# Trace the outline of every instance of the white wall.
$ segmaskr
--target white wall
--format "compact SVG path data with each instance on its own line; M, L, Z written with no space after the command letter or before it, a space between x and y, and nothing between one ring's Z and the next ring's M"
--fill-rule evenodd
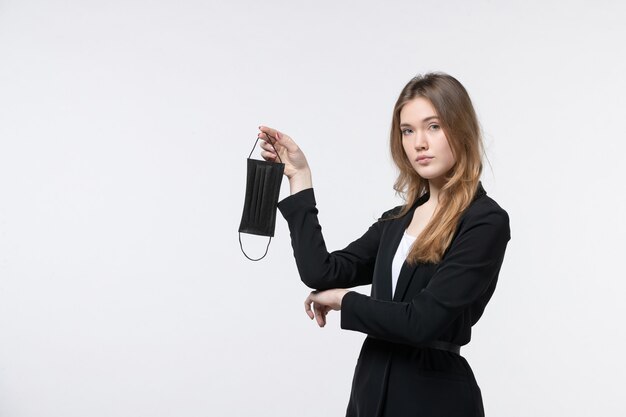
M329 249L340 249L361 235L382 211L401 203L391 188L395 175L387 144L392 107L403 85L415 74L437 69L456 76L469 90L485 131L488 156L483 182L488 194L510 213L512 235L496 292L463 352L475 371L489 416L623 416L624 341L623 262L626 205L624 187L626 61L623 50L625 7L615 2L514 2L316 1L20 1L0 0L0 417L85 416L309 416L345 414L355 361L364 335L339 329L339 313L329 315L329 326L321 330L305 316L302 303L309 290L299 281L285 220L280 216L267 258L250 263L240 251L237 234L245 189L245 163L261 123L289 133L303 148L312 167L320 219ZM253 255L264 250L265 239L242 234L245 246ZM285 179L280 198L290 195ZM345 217L357 207L361 215Z

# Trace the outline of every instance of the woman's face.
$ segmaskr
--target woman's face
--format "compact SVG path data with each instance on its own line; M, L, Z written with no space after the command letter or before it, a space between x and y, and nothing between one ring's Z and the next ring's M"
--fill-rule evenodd
M443 182L443 176L455 165L455 159L447 139L441 126L436 112L429 100L420 97L407 102L400 111L400 124L403 146L408 159L421 177L437 184ZM429 157L420 161L421 157Z

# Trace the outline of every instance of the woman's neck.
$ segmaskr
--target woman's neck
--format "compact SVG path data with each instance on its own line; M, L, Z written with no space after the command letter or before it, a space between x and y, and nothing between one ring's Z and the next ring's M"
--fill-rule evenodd
M429 195L430 193L429 200L426 202L430 205L435 206L438 204L440 191L441 187L438 183L432 180L428 180Z

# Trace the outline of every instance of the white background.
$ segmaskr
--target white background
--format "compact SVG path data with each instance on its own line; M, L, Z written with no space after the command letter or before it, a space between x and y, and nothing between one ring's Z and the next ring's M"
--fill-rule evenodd
M463 352L475 371L488 416L622 416L626 405L618 400L624 390L624 267L626 197L624 191L626 61L623 50L625 8L616 1L571 2L263 1L0 1L0 417L82 416L339 416L345 413L354 366L364 335L339 329L339 313L330 314L328 327L320 329L304 314L303 301L309 291L299 280L286 223L280 214L267 258L250 263L240 251L237 232L243 206L246 161L261 123L277 128L293 137L309 158L323 231L329 250L341 249L364 232L382 212L402 202L391 189L396 173L387 148L392 107L402 87L416 74L438 69L459 78L471 95L485 133L488 158L482 181L486 190L511 216L511 237L495 294ZM246 249L254 256L263 252L266 239L242 234ZM280 199L290 194L285 178Z

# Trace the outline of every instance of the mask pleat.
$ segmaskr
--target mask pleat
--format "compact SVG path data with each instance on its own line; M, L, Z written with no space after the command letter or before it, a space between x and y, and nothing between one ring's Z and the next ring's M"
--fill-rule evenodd
M276 185L272 183L277 179L275 173L278 172L270 166L266 168L268 168L264 177L264 183L263 188L266 195L272 197L263 199L261 203L261 213L271 213L276 203L274 198L275 186ZM272 223L267 226L273 228L274 226ZM280 182L280 177L278 179Z
M254 171L253 178L253 189L251 199L251 208L254 209L249 211L249 220L250 224L256 224L256 219L257 219L255 207L256 203L260 197L261 193L259 189L260 178L259 171L259 165L254 166L253 173Z
M253 198L256 191L255 187L253 186L254 182L255 172L253 162L249 158L247 169L247 177L246 190L244 210L242 216L242 225L245 225L246 229L251 223L251 214L249 210L252 204Z
M257 224L261 221L262 217L262 211L261 209L264 193L265 192L264 187L265 183L264 178L268 172L266 166L261 165L257 167L257 183L256 185L259 190L256 201L254 206L255 210L254 216L255 224Z

